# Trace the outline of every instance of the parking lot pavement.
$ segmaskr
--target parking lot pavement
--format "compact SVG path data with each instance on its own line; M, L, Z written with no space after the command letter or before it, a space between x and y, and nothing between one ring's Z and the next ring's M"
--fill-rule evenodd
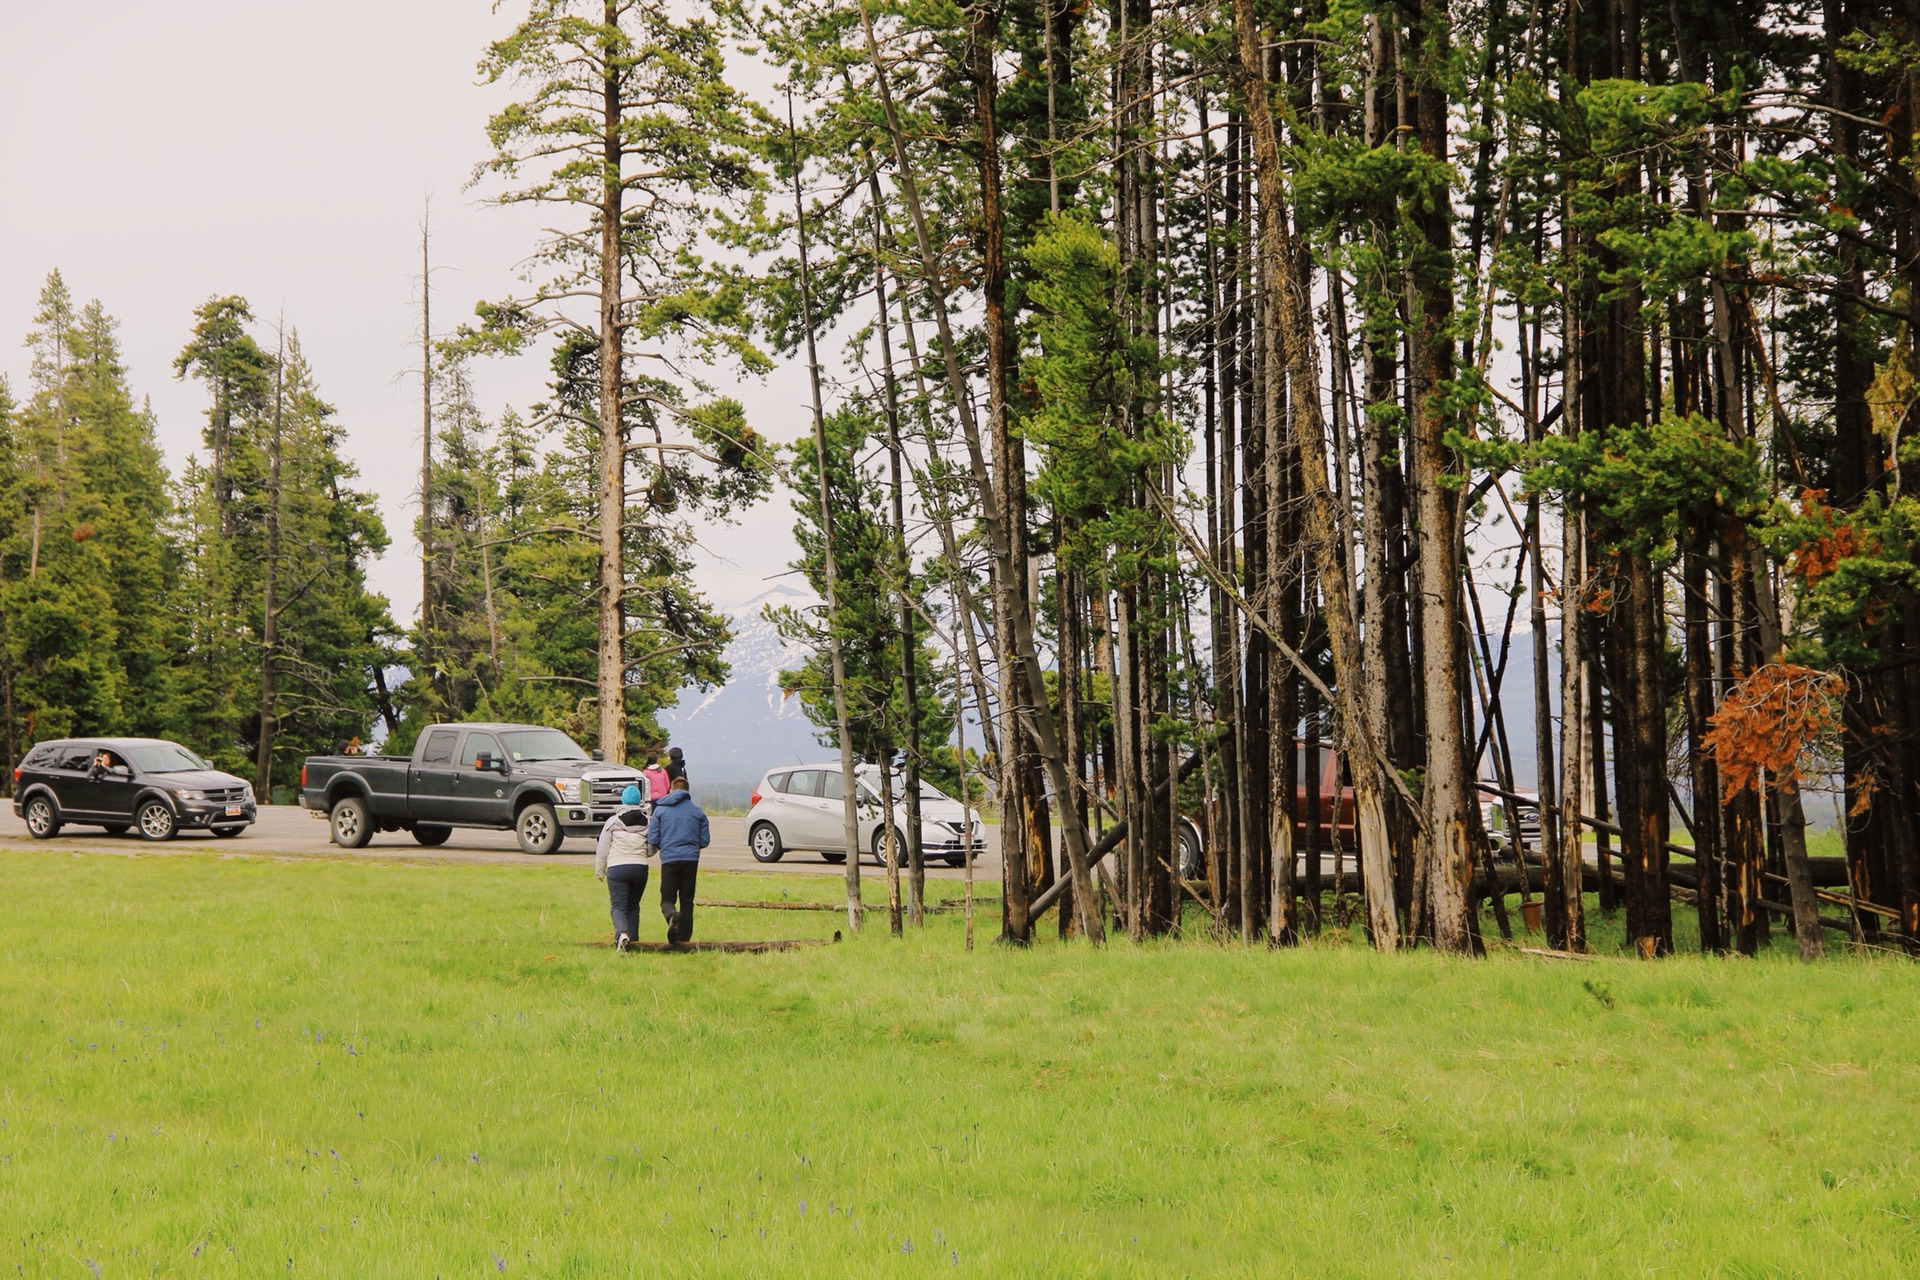
M237 837L225 840L204 832L185 832L176 840L157 845L130 833L110 835L97 827L68 826L52 840L35 841L8 804L0 809L0 849L60 850L129 855L211 852L235 856L341 857L489 865L591 865L593 844L585 838L569 838L557 854L539 857L522 854L511 832L456 829L447 843L434 849L423 848L405 831L377 834L367 847L352 851L333 846L326 822L298 806L262 806L258 822ZM711 820L713 842L702 858L702 867L729 870L748 870L843 875L844 865L828 863L816 854L791 852L775 865L758 864L746 849L743 818L714 816ZM987 850L975 862L975 876L998 880L997 827L987 828ZM964 871L938 864L927 867L929 877L961 878ZM863 875L880 874L880 869L870 861L863 865Z

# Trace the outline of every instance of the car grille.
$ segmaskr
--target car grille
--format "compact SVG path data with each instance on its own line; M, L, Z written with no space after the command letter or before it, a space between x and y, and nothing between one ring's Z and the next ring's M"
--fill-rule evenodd
M245 795L245 787L230 787L218 789L209 789L204 792L208 802L223 804L237 804L243 802Z

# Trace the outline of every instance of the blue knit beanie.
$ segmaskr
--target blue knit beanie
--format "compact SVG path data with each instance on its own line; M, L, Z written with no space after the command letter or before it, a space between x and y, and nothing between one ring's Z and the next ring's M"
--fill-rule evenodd
M630 784L624 790L621 795L622 804L628 806L636 806L642 803L642 794L637 786Z

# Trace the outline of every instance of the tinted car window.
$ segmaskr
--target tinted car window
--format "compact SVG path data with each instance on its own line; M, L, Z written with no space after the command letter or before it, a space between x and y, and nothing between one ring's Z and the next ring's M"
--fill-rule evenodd
M768 785L771 790L779 792L786 792L789 774L785 772L768 775Z
M59 752L59 747L49 744L35 748L22 763L22 768L33 768L37 769L50 767Z
M463 765L474 765L483 753L496 760L504 758L497 738L492 733L482 732L468 733L460 758Z
M92 748L84 744L69 744L61 749L53 768L84 773L89 767L94 753Z
M423 764L442 764L451 762L457 734L450 730L436 730L429 734L421 759Z

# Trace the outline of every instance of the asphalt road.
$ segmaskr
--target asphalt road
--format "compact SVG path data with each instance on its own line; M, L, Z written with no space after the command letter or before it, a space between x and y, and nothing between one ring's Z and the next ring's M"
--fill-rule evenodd
M458 864L591 866L593 847L589 840L569 838L558 853L541 858L521 853L511 832L457 829L446 844L432 849L419 846L407 832L380 833L364 848L349 851L332 845L326 821L297 806L263 806L259 821L236 838L224 839L193 831L165 844L150 843L129 832L115 837L96 827L67 826L52 840L35 841L8 804L0 808L0 849L60 850L130 855L205 851L237 856L294 857L344 857ZM712 817L712 843L701 861L706 868L842 875L845 868L810 853L788 852L780 863L758 864L747 851L743 818ZM997 827L987 828L987 850L974 863L978 879L998 880ZM962 878L962 869L930 864L926 874L936 878ZM862 870L876 873L879 867L867 860Z

